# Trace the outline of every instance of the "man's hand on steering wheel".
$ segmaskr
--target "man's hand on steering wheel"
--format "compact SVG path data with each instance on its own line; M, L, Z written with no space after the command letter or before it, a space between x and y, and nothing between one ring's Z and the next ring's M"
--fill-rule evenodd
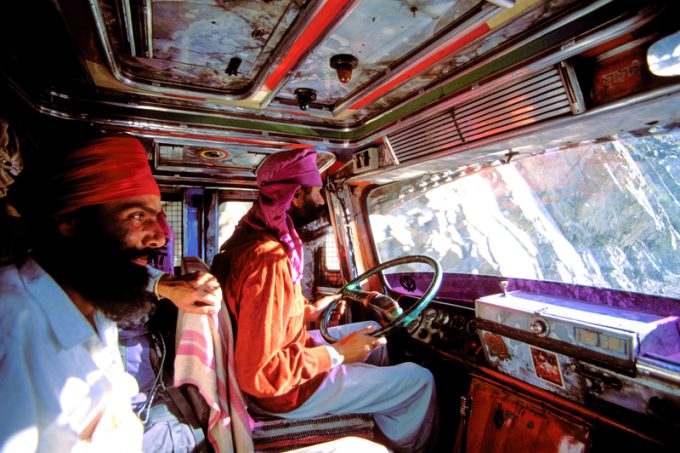
M327 342L334 343L340 340L329 333L328 328L334 308L340 304L338 300L342 297L347 300L355 301L367 306L371 306L382 314L385 319L382 327L367 334L375 338L387 335L396 329L406 325L416 319L433 298L441 283L442 277L442 271L441 266L437 260L425 255L411 255L387 261L367 271L345 285L335 297L335 301L331 298L330 307L322 317L319 327L320 333ZM409 263L424 263L430 265L433 272L433 276L428 288L420 294L415 303L406 309L400 307L397 301L388 296L381 293L363 291L359 289L359 284L374 275L388 268Z
M376 330L376 326L371 325L354 332L340 339L332 345L343 358L344 363L363 362L374 349L387 343L386 337L373 337L368 334Z
M333 294L335 295L324 296L318 299L312 304L307 304L305 307L305 317L304 315L305 322L317 322L321 317L328 306L342 297L342 294ZM330 319L330 322L337 322L344 313L346 305L344 300L341 300L332 307L332 311Z

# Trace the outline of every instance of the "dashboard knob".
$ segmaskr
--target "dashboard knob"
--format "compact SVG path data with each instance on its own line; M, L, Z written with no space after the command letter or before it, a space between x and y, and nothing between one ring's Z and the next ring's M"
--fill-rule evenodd
M549 326L546 320L539 318L534 318L531 322L529 327L530 331L538 336L543 337L548 335L549 331Z

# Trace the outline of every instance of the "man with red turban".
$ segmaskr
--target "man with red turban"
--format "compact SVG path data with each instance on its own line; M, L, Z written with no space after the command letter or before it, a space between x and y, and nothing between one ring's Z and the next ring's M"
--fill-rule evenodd
M386 339L367 335L378 326L372 322L335 327L343 338L333 345L327 345L316 331L306 331L305 322L317 320L325 307L338 296L327 296L312 304L307 303L301 292L303 246L296 229L316 219L324 208L321 179L316 163L316 153L312 150L293 150L273 154L266 159L257 171L258 198L251 210L242 218L231 238L223 244L210 269L221 283L226 303L236 324L235 367L239 386L257 411L292 419L310 418L326 414L369 413L396 451L425 451L435 422L436 398L432 373L412 362L387 367Z
M166 243L159 189L151 174L145 150L137 139L126 137L104 137L57 157L32 179L24 181L23 191L33 191L17 207L30 226L31 251L24 261L0 269L0 381L4 387L0 406L0 451L19 451L141 451L143 426L131 409L131 397L138 391L134 378L124 372L118 348L116 322L122 324L143 321L154 308L158 296L149 293L149 277L145 266L154 252ZM155 278L156 293L166 295L183 308L202 314L218 309L221 297L218 284L207 274L188 281Z

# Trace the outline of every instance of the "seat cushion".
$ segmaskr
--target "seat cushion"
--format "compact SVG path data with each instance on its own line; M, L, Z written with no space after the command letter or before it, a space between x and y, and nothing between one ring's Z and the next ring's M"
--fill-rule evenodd
M365 414L346 414L344 415L331 415L308 419L275 419L255 420L253 431L253 443L257 452L285 451L320 443L347 436L359 437L371 440L374 436L374 421L371 415Z

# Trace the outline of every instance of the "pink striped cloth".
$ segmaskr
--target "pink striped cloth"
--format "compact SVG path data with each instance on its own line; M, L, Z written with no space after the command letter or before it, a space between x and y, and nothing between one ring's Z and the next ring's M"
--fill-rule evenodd
M253 451L252 432L253 421L247 412L245 400L236 383L233 360L233 333L230 317L224 303L219 312L211 316L185 313L180 310L178 314L174 385L191 384L196 386L210 408L208 438L215 450L221 453L231 452L242 453L249 453Z

